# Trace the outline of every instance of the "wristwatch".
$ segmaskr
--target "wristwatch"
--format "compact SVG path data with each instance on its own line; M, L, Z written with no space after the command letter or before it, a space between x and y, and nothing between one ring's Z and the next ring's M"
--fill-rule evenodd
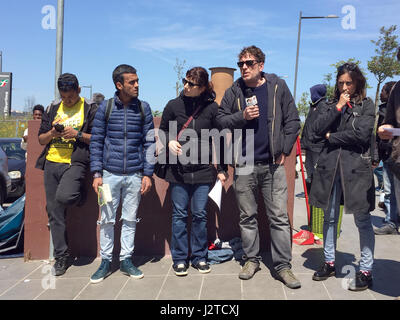
M99 172L95 172L93 176L93 178L102 178L102 174Z
M83 135L82 131L78 131L76 138L79 142L83 136Z

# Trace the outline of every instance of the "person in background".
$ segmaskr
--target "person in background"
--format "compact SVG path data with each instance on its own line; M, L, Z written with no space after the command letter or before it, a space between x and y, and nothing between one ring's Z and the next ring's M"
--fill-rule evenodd
M206 207L208 200L208 194L217 177L224 184L227 178L227 167L217 163L217 169L212 163L212 145L209 140L205 141L199 138L198 144L199 152L195 159L186 164L181 163L182 148L191 141L175 138L169 131L170 123L176 122L178 133L192 115L194 119L189 123L188 127L196 132L198 137L202 136L201 131L206 129L210 130L220 128L216 120L216 116L218 112L218 106L215 100L216 96L209 78L208 71L201 67L194 67L186 72L186 76L183 80L184 89L178 97L168 102L162 114L160 128L165 134L166 141L161 141L172 154L178 156L178 164L169 164L165 178L170 184L172 205L173 203L172 220L171 253L173 261L173 268L177 276L187 276L188 263L191 262L192 266L201 273L207 273L211 271L210 267L207 261L208 246L207 229L207 212ZM191 225L190 246L187 228L189 202L191 205L192 221ZM201 162L204 157L203 153L208 153L207 163Z
M314 123L313 129L317 135L326 137L325 143L314 171L309 200L310 204L324 210L323 242L324 248L324 263L321 269L315 272L312 279L316 281L321 281L336 275L335 260L339 214L342 195L344 199L344 209L346 213L353 214L355 223L358 228L361 252L360 269L350 283L348 289L354 291L364 290L372 285L372 275L375 241L370 212L375 209L375 199L374 180L370 152L371 142L375 119L375 106L371 99L366 97L366 79L356 64L350 63L345 63L338 68L333 102L325 113L320 115Z
M309 193L313 174L315 165L316 165L319 155L325 143L325 137L316 137L312 130L312 126L318 115L323 113L327 110L326 93L327 92L326 85L322 84L318 84L310 88L311 97L311 101L308 115L307 116L302 133L300 142L301 144L301 148L305 150L305 166L307 174L306 184L308 193Z
M394 137L392 132L384 129L391 128L400 128L400 121L397 115L399 114L400 110L400 81L398 81L393 87L388 98L386 112L384 120L382 125L378 129L378 134L381 140L391 140L392 146L392 150L391 157L396 164L400 156L400 140L399 136ZM395 195L398 211L400 206L400 175L392 169ZM393 214L390 216L396 218L396 226L398 227L399 215L397 217ZM400 46L397 52L397 60L400 61Z
M42 105L38 104L33 107L33 120L41 120L44 112L44 108ZM23 150L27 150L28 136L28 129L27 127L24 131L23 136L21 140L21 147Z
M383 225L379 228L374 229L375 235L398 234L397 227L397 215L398 211L394 187L393 174L387 161L392 150L392 147L390 142L386 140L382 140L377 131L376 138L376 142L374 150L374 154L373 165L377 165L377 163L382 163L383 183L383 190L382 194L384 195L383 201L378 202L379 207L384 209L386 214ZM380 95L380 99L382 103L379 107L378 112L378 117L377 128L379 128L383 123L386 112L389 95L396 82L392 81L386 83L382 88Z
M99 105L105 100L105 96L101 93L94 93L92 96L92 100Z

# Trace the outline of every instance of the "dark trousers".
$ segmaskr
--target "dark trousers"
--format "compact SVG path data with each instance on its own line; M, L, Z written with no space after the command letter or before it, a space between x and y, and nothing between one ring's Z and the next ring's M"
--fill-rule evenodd
M258 190L261 189L264 202L269 223L271 242L271 252L274 269L278 272L284 269L291 269L291 230L287 210L287 183L285 170L283 166L273 165L258 165L256 164L252 173L247 175L239 175L235 174L233 186L236 194L236 198L240 212L240 220L239 224L241 233L242 245L245 255L242 259L247 260L257 261L262 258L259 256L260 246L259 232L257 219L258 207Z
M68 243L66 227L66 208L76 204L79 202L81 195L81 187L84 181L86 168L83 166L58 163L46 161L44 171L44 181L46 196L46 208L47 210L54 249L54 257L59 258L68 255Z
M309 150L305 150L305 157L306 155L305 163L305 167L307 175L307 177L306 181L308 185L307 188L309 193L311 191L309 190L312 180L313 173L319 157L320 153L320 151L317 152Z

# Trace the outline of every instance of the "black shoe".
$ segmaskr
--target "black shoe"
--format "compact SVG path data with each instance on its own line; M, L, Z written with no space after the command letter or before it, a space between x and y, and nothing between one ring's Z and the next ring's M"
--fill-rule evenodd
M201 273L208 273L212 270L211 269L208 263L204 261L200 261L200 262L194 265L191 265Z
M173 265L173 269L174 269L176 275L179 276L186 276L188 274L187 269L188 269L185 263L180 263L176 265Z
M316 281L320 281L325 280L332 276L335 276L336 274L335 266L331 266L330 264L326 263L325 263L321 269L319 271L315 272L312 278L312 279Z
M53 266L52 274L56 276L60 276L64 274L68 268L72 265L73 261L73 259L69 256L64 256L62 257L56 258L56 260Z
M372 274L366 275L360 271L359 270L356 274L355 279L352 280L349 285L348 289L352 291L360 291L368 289L368 287L372 286Z

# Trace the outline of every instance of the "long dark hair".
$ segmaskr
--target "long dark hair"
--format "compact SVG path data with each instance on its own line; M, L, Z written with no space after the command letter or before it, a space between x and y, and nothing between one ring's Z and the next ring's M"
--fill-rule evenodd
M366 96L366 79L357 64L351 63L346 63L338 67L334 95L336 100L340 100L340 92L338 86L338 82L340 77L344 74L348 73L354 83L356 87L354 95L355 101L356 103L360 103Z
M191 79L192 80L201 87L205 87L206 88L204 93L207 93L208 95L212 95L213 91L213 87L212 82L209 81L209 75L206 69L202 67L194 67L192 68L186 72L186 77Z

